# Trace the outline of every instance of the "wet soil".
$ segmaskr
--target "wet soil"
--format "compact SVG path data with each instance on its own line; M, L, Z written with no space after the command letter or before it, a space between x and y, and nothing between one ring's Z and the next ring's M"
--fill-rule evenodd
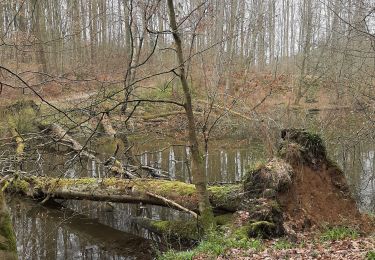
M366 233L374 229L370 221L367 216L360 213L355 201L351 196L343 172L334 166L330 166L326 163L321 164L320 166L315 168L308 166L295 163L292 166L294 170L294 179L288 190L280 194L278 198L286 217L286 222L290 224L294 230L304 230L316 225L321 227L327 225L334 226L338 225L349 226L356 228Z

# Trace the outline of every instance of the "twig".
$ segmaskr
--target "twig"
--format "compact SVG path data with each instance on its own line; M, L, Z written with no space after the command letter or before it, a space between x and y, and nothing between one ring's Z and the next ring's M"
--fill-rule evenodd
M198 214L184 207L177 203L162 196L158 195L148 192L145 193L148 195L157 198L161 200L167 204L169 204L175 207L192 215L193 217L197 219L198 218Z

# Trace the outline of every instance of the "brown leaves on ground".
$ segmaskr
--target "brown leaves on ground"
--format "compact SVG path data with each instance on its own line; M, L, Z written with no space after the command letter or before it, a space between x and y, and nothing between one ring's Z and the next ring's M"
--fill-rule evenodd
M217 258L221 260L232 259L239 259L243 260L248 259L304 259L302 260L311 259L366 259L366 256L369 251L375 250L375 237L369 237L365 238L361 238L352 240L346 240L322 242L311 241L293 246L293 248L287 249L275 249L275 241L266 246L265 250L258 252L253 249L232 249Z

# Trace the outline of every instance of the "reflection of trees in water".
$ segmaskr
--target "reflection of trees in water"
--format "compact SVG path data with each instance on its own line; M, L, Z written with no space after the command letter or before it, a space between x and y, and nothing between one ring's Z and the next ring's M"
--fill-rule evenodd
M111 203L91 201L68 201L64 203L64 205L76 212L82 213L92 219L97 219L97 221L112 228L133 234L146 238L152 239L154 235L147 230L139 227L134 221L134 217L145 217L156 220L190 219L190 216L183 212L159 206L154 206L138 204L133 204Z
M361 209L373 211L375 210L375 201L374 197L375 193L375 144L371 140L367 141L355 142L354 144L338 145L335 147L334 158L339 164L345 172L347 179L352 191L356 198Z
M145 240L117 230L101 224L95 220L87 218L68 210L62 211L55 209L49 209L30 202L23 202L14 200L9 203L11 208L13 221L17 238L17 243L19 255L19 259L126 259L137 256L141 259L151 259L151 244ZM113 216L106 215L105 220L113 224L116 222ZM94 214L98 215L98 211Z
M375 175L375 154L374 150L369 150L367 151L362 153L363 167L363 172L361 180L361 193L363 193L365 207L367 207L373 211L375 209L374 205L375 201L374 197L375 193L375 179L374 181Z
M208 177L208 182L231 182L240 181L246 170L246 166L263 158L263 150L259 148L259 143L254 143L253 146L249 146L242 148L217 149L214 147L205 154L205 172ZM153 165L162 170L168 172L171 177L181 181L190 182L190 153L188 147L178 146L172 146L168 149L164 149L163 151L153 152L147 148L147 152L142 152L140 161L147 165ZM161 149L157 147L153 149Z
M259 160L264 157L263 150L259 142L257 142L250 145L238 148L231 148L229 144L226 149L212 146L209 150L205 157L205 170L209 183L220 182L229 182L240 181L246 170L246 166ZM153 167L160 173L164 174L166 173L174 179L187 182L191 182L190 159L191 161L190 148L182 145L170 146L166 150L163 144L158 143L154 145L142 147L136 147L139 152L138 161L145 165ZM64 155L49 154L45 154L45 162L43 172L51 176L72 178L87 177L107 177L108 172L103 165L83 158L80 162L69 166L63 164L67 159Z

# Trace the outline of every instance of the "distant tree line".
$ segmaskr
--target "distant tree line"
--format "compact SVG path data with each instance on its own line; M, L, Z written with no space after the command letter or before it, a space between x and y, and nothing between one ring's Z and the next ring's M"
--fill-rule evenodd
M357 80L374 79L375 52L374 33L375 21L374 0L319 0L190 0L188 1L176 1L175 6L178 25L183 33L184 51L188 57L198 53L211 59L208 65L212 66L218 75L222 75L227 89L231 88L233 72L240 70L272 71L276 70L295 74L296 80L296 103L318 80L328 80L335 89L339 99L344 89L338 86L345 84L358 88L351 84ZM159 62L169 56L173 60L173 38L169 28L167 1L152 0L0 0L0 59L2 64L10 64L16 68L25 68L32 64L41 73L63 74L73 71L90 73L90 69L97 71L112 71L116 69L126 69L131 59L146 57L155 48L154 58L149 62Z

